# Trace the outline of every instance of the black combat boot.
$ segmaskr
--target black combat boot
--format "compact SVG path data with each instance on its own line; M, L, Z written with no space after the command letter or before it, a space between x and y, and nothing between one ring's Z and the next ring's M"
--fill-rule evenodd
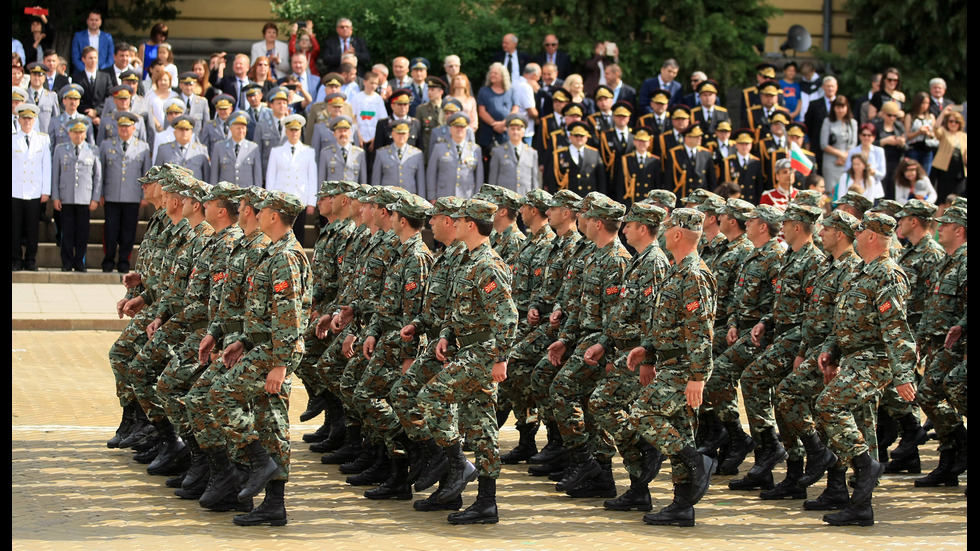
M107 443L107 448L118 448L121 442L130 435L136 422L136 416L135 411L139 406L133 403L130 403L123 407L120 423L113 437Z
M617 491L612 471L611 461L607 460L599 463L599 473L593 476L580 485L566 489L565 494L573 498L613 498L617 496Z
M729 438L729 433L714 411L708 411L702 416L701 423L701 431L703 435L697 449L700 453L717 457L718 449L728 442Z
M184 443L176 434L173 425L165 419L155 424L158 433L164 446L154 460L147 466L147 473L153 475L176 475L186 470L189 464L190 453Z
M890 416L882 407L878 407L878 422L876 426L876 435L878 443L879 457L888 457L887 451L898 438L900 430L900 421Z
M697 504L707 491L710 483L710 477L716 465L716 460L710 457L699 453L692 446L686 446L681 451L678 457L688 470L690 478L690 491L687 495L686 502L691 506Z
M357 459L363 451L360 426L347 426L345 429L343 446L336 450L321 457L321 463L342 465Z
M919 445L927 439L927 434L921 425L917 416L913 413L908 413L898 420L901 427L901 439L898 445L890 454L891 460L886 467L886 473L893 473L906 471L910 472L916 468L915 473L921 472L921 464L919 460ZM881 453L882 449L879 442L879 457L889 457Z
M953 449L944 449L940 451L939 462L936 468L924 477L914 480L915 487L958 486L958 475L953 474L953 466L955 462L957 450Z
M411 485L407 482L408 472L408 459L404 456L396 456L391 459L391 474L388 479L381 483L379 487L365 491L364 496L369 499L376 500L384 500L388 499L403 500L408 500L413 498Z
M496 479L488 477L480 476L478 480L478 494L475 502L463 511L449 514L448 522L455 525L478 524L494 524L498 522L498 512L495 498L496 494Z
M443 448L436 443L434 439L429 439L424 443L426 459L426 463L417 474L417 480L414 481L414 487L415 491L424 491L443 478L449 472L449 460ZM410 477L414 475L410 472Z
M640 477L630 475L630 488L621 495L614 499L605 501L603 505L605 509L617 511L652 511L652 502L648 484L641 481Z
M247 473L230 461L226 450L222 449L208 453L211 474L204 493L199 499L200 506L214 510L220 504L231 504L238 501L237 497L241 487L247 478Z
M360 446L361 452L353 459L340 465L339 470L341 474L357 474L369 468L378 461L379 446L371 444L369 440L363 440Z
M449 464L449 469L445 477L445 482L442 484L443 488L443 492L438 498L441 503L446 503L461 495L467 484L477 478L478 474L476 467L470 462L465 457L458 442L445 449Z
M852 460L852 465L855 471L854 488L851 500L851 504L859 504L867 500L870 502L872 492L884 471L884 465L873 459L868 452L865 452Z
M567 450L563 447L563 441L556 423L552 422L545 423L547 434L547 442L540 452L528 459L529 464L542 464L551 463L567 454Z
M800 480L804 472L804 460L787 460L787 470L785 479L778 484L771 490L767 490L760 493L760 499L765 500L794 499L806 499L806 488L800 484Z
M692 491L691 484L675 484L673 501L657 513L649 513L643 516L643 522L652 525L670 525L684 527L690 527L695 525L695 515L693 505L688 498Z
M501 462L504 464L516 464L528 460L533 456L538 453L535 438L538 428L538 423L526 423L516 425L520 436L518 445L511 451L501 456Z
M390 478L392 465L385 446L383 444L376 446L376 461L369 467L359 473L350 476L345 480L348 484L356 486L377 485L382 483Z
M740 465L744 460L755 448L755 442L752 437L743 431L741 424L737 421L732 421L724 424L729 436L727 452L723 461L720 466L720 470L719 474L728 475L733 475L738 474Z
M834 526L870 526L874 525L874 516L870 497L859 503L852 503L843 508L840 512L824 515L823 521Z
M342 400L329 391L325 391L326 410L330 427L330 432L325 441L321 443L323 445L324 453L331 452L339 449L346 444L346 417Z
M279 480L268 481L266 488L265 498L261 504L245 515L236 515L232 521L238 526L253 526L267 524L271 526L283 526L287 524L287 515L284 503L284 489L285 481Z
M439 501L440 496L443 491L443 486L448 470L439 481L439 486L435 492L426 498L421 500L416 500L413 504L413 508L418 511L425 512L450 510L457 511L462 508L462 499L461 495L450 501L443 503Z
M186 475L186 472L166 479L165 486L169 488L173 488L177 489L181 488L184 479Z
M640 437L638 447L642 454L640 479L648 483L654 479L660 471L664 458L663 454L655 447L644 439Z
M325 391L313 396L309 397L307 408L300 415L300 422L306 422L314 418L322 412L323 412L326 406L326 401L324 395Z
M951 437L954 443L954 448L956 453L954 461L951 468L951 474L956 477L967 470L968 466L968 447L967 432L965 428L962 424L958 424L951 433Z
M774 481L772 471L762 471L753 467L743 478L729 480L729 489L737 491L747 491L760 489L765 490L770 490L774 488ZM757 457L761 452L761 450L756 452Z
M176 490L174 494L183 499L199 499L205 491L209 482L210 468L208 457L199 447L193 435L185 437L185 442L190 452L191 460L191 464L182 481L180 489Z
M504 406L501 408L496 410L496 417L497 421L498 429L502 427L506 422L512 410L509 406Z
M806 451L806 467L804 473L797 483L800 487L805 488L817 482L830 467L837 463L837 457L820 439L817 433L814 432L803 436L802 435L801 440Z
M306 433L301 437L304 442L312 444L309 450L318 453L327 453L320 446L321 443L326 440L330 433L330 429L329 422L325 420L325 422L312 433Z
M569 467L565 469L563 477L555 487L556 491L565 491L569 489L577 487L587 481L594 476L598 475L600 470L600 466L588 449L588 446L584 446L570 450L571 462Z
M820 496L813 500L806 500L803 504L804 510L835 510L844 508L849 504L850 500L846 482L846 467L835 465L828 469L827 474L827 486Z
M155 432L155 428L149 421L142 408L139 404L135 404L133 413L134 417L133 424L129 433L126 437L121 439L118 445L119 448L128 448L132 447L137 443L143 440Z
M245 449L248 454L250 462L250 470L248 478L238 495L239 501L244 501L255 496L264 489L280 470L278 464L272 459L264 448L259 440L255 440L247 444Z
M546 476L553 480L560 481L564 475L564 470L570 465L570 455L566 452L551 462L540 464L530 464L526 472L532 476Z
M761 444L761 453L756 456L756 463L750 471L763 472L767 471L771 473L776 464L784 460L788 454L776 436L774 427L767 427L759 433Z

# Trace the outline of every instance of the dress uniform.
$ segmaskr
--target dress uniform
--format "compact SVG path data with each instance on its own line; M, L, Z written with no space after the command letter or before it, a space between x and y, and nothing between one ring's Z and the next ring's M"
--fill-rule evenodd
M520 195L526 195L530 190L539 188L538 156L536 151L519 139L516 145L509 141L494 147L490 161L487 183L499 186L514 191ZM505 121L508 127L514 126L526 128L526 122L520 114L511 114Z
M175 140L174 131L171 125L173 121L170 116L178 117L184 114L184 105L178 98L172 98L167 100L163 103L163 107L165 118L170 122L164 121L165 129L155 132L152 147L151 145L153 164L159 166L157 160L161 146L171 143ZM198 137L195 133L192 138L193 141L198 141Z
M46 200L51 193L52 177L50 142L47 135L33 128L40 110L36 105L24 103L17 107L19 129L12 137L12 208L11 212L12 228L12 270L24 269L36 271L36 256L38 245L39 219L42 199ZM25 241L27 247L21 247Z
M711 158L711 152L700 145L700 137L704 135L699 125L692 125L684 131L684 143L669 150L667 175L668 189L679 195L686 195L696 189L702 189L713 190L717 184L716 176ZM689 146L685 143L692 138L698 138L698 145Z
M58 95L44 87L44 79L46 79L46 66L42 63L38 62L34 62L27 65L26 70L31 76L31 84L40 77L39 87L35 88L31 85L26 89L27 94L26 98L26 102L36 105L39 109L37 124L40 131L46 131L50 126L51 120L59 114L61 110Z
M426 190L426 175L424 157L421 150L407 143L400 148L393 143L381 149L377 148L371 178L372 186L396 186L418 195ZM410 133L410 124L403 122L392 127L392 133L402 134L407 138Z
M277 119L274 113L270 113L268 117L259 119L256 127L254 141L259 145L262 159L263 172L267 171L269 163L269 158L273 149L287 142L284 130L284 122L285 116L281 119ZM266 94L266 102L281 101L287 101L288 94L284 88L279 87L271 90Z
M181 146L177 140L161 146L158 152L155 164L161 166L167 163L171 163L181 166L190 170L195 178L207 182L210 178L210 161L206 147L192 137L188 144ZM172 124L175 129L193 130L193 121L185 114L173 120Z
M790 158L790 152L794 140L800 148L800 153L808 159L813 167L810 172L817 172L816 158L814 153L799 146L806 134L806 128L803 123L793 122L787 125L786 134L780 141L775 135L766 140L759 142L759 148L765 155L760 157L763 161L763 168L766 181L766 188L770 189L775 186L775 177L774 168L777 161L786 158ZM802 172L794 170L793 188L804 189L806 176ZM773 119L777 120L784 116L778 112Z
M433 151L426 173L426 197L433 200L446 196L457 196L465 199L473 196L484 182L482 155L479 146L464 139L459 144L452 140L438 145ZM468 128L470 122L468 116L463 113L456 113L446 122L449 126L459 128Z
M235 141L234 137L229 137L214 144L211 159L210 177L212 185L222 181L233 183L242 189L254 186L263 187L263 176L260 152L257 144L247 139ZM237 111L228 117L228 125L233 131L235 125L248 125L252 119L243 111Z
M115 117L110 116L105 118L100 122L96 140L98 144L104 143L103 141L117 137L118 133ZM120 103L124 101L131 103L133 93L131 88L127 85L119 85L110 89L113 99L113 104ZM121 109L131 113L137 115L136 120L134 137L145 142L149 142L146 124L143 117L135 113L130 109Z
M606 168L608 181L615 181L619 172L622 157L634 150L633 133L628 124L632 114L632 106L626 102L618 102L612 106L613 127L599 133L599 150Z
M748 129L740 129L734 133L737 153L728 156L724 161L722 181L727 182L736 182L741 188L741 195L758 204L763 192L767 189L763 173L763 165L760 159L750 153L753 142L753 132Z
M266 189L283 191L293 195L309 208L316 204L317 182L317 165L312 148L299 141L294 142L288 140L271 151L266 176ZM287 131L300 130L306 123L305 118L300 115L289 115L283 119L283 126ZM298 241L303 244L302 233L305 229L306 209L297 216L294 226Z
M702 102L700 106L692 106L692 123L701 125L704 132L708 140L713 140L716 129L719 123L727 122L731 125L731 118L726 108L714 103L709 107ZM713 80L709 79L701 83L697 89L698 94L702 96L709 94L717 99L719 84Z
M670 98L670 93L664 90L659 89L653 91L651 97L651 105L656 105L652 112L643 115L636 121L636 127L646 127L650 129L654 139L652 152L659 156L663 154L660 150L659 138L662 134L669 133L672 128L672 124L670 114L667 110ZM647 106L639 106L643 109Z
M440 94L441 99L439 104L433 103L430 99L418 106L415 113L415 118L421 123L420 146L428 159L429 148L431 140L431 135L433 130L444 125L447 117L451 114L444 111L443 106L447 98ZM434 88L440 89L444 95L447 87L443 80L437 77L427 77L426 84L430 90Z
M143 195L139 180L152 166L150 151L147 143L139 140L133 136L129 141L123 141L118 137L104 142L100 145L100 159L104 181L102 187L102 197L105 201L105 227L103 237L103 245L105 256L102 262L103 271L111 271L115 268L124 273L130 269L130 256L135 239L138 221L139 205ZM134 113L124 112L117 112L113 115L118 126L135 126L137 117ZM116 256L118 246L118 263Z
M74 124L75 119L84 119L87 123L87 134L86 141L91 145L95 146L95 135L90 118L85 115L78 112L76 104L76 111L73 113L63 112L52 118L46 130L51 141L52 146L52 150L61 143L70 141L68 127ZM80 85L72 84L63 87L58 93L64 103L65 98L77 101L81 98L82 89Z
M597 89L594 95L594 99L597 105L600 100L610 100L609 103L608 111L603 112L597 108L597 111L588 115L587 121L598 136L605 132L614 128L613 114L611 104L614 97L613 91L607 85L600 85Z
M206 99L196 94L186 95L181 93L178 98L184 103L185 107L184 115L190 118L193 124L195 135L200 135L202 129L204 124L211 119L210 107ZM197 75L190 71L179 74L179 82L181 86L197 83Z
M555 132L564 128L563 116L562 112L564 108L571 100L570 94L563 89L559 88L552 93L552 101L555 103L554 112L548 114L540 117L539 126L532 140L532 145L538 153L539 161L543 165L547 164L552 155L553 149L551 141L551 135Z
M647 149L642 153L633 146L631 151L623 155L619 160L619 165L615 173L613 188L611 192L614 199L621 200L624 204L631 205L643 199L649 191L663 188L663 170L661 159L650 152L653 140L653 134L646 128L639 128L633 136L633 142L641 141L647 143Z
M246 137L247 140L255 141L256 128L260 121L271 116L271 109L267 106L261 103L262 99L262 87L254 83L249 83L242 89L247 98L252 98L247 108L244 109L250 117L250 121ZM258 105L253 107L252 102L256 101L255 96L258 96Z
M555 149L551 166L558 189L568 189L580 195L586 195L593 191L605 192L607 187L606 172L598 150L593 147L584 144L580 149L572 145ZM569 127L570 135L588 138L592 136L586 124L581 122L574 122Z
M757 84L742 90L742 96L740 117L743 124L747 124L748 119L747 114L752 107L760 105L759 90L761 83L775 80L776 76L776 66L770 63L764 62L756 65L756 76Z
M444 143L451 141L449 125L443 124L431 130L427 149L425 149L426 157L426 163L431 157L431 153L437 144ZM461 103L454 98L448 98L443 100L442 105L444 116L443 120L446 120L454 114L462 110ZM475 142L475 136L471 128L468 128L466 135L466 141Z
M392 143L391 133L396 125L403 123L408 126L408 144L420 149L421 123L415 118L408 115L408 109L411 102L412 94L409 90L400 89L392 93L389 102L392 112L392 116L378 120L375 137L375 152Z
M660 133L655 144L654 153L665 159L669 159L669 152L675 147L683 144L683 137L686 130L692 128L690 112L690 109L683 105L675 106L671 114L670 122L670 126L668 130Z
M336 143L333 126L340 116L349 116L343 113L342 107L346 105L344 95L340 93L336 93L326 96L327 109L320 113L320 119L316 122L310 144L314 151L318 162L321 151L326 147ZM357 145L360 141L360 137L357 125L353 125L353 117L348 117L352 122L349 143Z
M200 141L208 150L210 156L213 156L215 145L224 140L229 136L229 117L235 101L233 97L227 94L219 94L212 99L211 104L215 107L216 113L215 118L205 123L199 135Z
M777 104L777 100L782 91L777 81L771 80L763 83L758 86L760 96L767 96L761 98L761 104L752 107L747 111L745 122L756 134L756 140L762 140L770 135L770 126L772 117L777 113L783 113L786 117L787 123L789 119L789 114L787 110Z
M367 184L367 164L364 150L360 147L353 145L353 141L349 138L346 144L342 145L335 139L334 143L325 146L319 153L318 170L318 182L342 180L363 184ZM342 115L333 120L331 128L335 131L344 129L353 130L353 123L352 118Z
M723 182L724 164L727 157L735 152L735 146L734 141L730 139L732 129L731 124L727 121L722 121L716 126L714 138L702 144L712 152L712 161L719 182Z
M55 148L52 163L52 198L61 209L62 236L61 249L62 271L85 271L85 260L88 244L90 212L91 208L97 205L102 193L102 170L99 150L83 140L89 126L85 121L79 120L68 130L73 134L79 134L80 144L76 145L73 141L61 144Z

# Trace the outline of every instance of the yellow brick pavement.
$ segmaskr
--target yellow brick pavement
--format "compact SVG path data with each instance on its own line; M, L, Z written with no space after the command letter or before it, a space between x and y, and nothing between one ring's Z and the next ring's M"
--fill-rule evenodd
M798 501L763 503L751 494L727 491L728 477L716 477L711 491L697 508L698 525L690 529L645 526L639 514L605 512L599 500L574 500L554 492L552 483L526 475L522 466L505 466L498 488L501 523L495 526L455 527L446 524L444 513L416 513L408 501L372 502L361 497L362 490L345 485L343 477L298 442L300 435L315 428L316 423L297 423L307 395L297 381L293 396L293 476L287 487L288 526L244 528L231 525L231 514L207 512L194 503L177 499L159 477L148 476L126 451L107 449L104 444L117 424L119 410L105 353L118 334L104 331L13 331L12 336L12 547L19 550L126 549L325 549L333 550L458 549L607 549L674 548L743 549L750 546L767 549L955 549L967 546L967 508L963 488L913 489L910 476L885 477L875 497L877 525L869 528L833 528L822 524L820 514L803 511ZM662 475L651 486L656 508L670 500L669 477ZM502 432L502 449L516 445L517 435L510 422ZM933 443L924 448L924 468L932 469L937 462ZM621 491L629 485L617 461L617 482ZM473 501L475 485L464 494L464 504Z

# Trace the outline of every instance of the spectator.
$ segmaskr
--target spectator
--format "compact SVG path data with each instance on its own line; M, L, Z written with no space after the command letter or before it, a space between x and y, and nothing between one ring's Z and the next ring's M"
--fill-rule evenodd
M558 78L557 66L553 64L543 64L542 69L541 87L549 95L562 86L565 80Z
M882 78L882 73L877 73L872 76L870 82L870 89L868 93L859 97L852 107L856 115L859 115L859 122L861 123L870 122L868 115L869 100L880 90Z
M302 83L294 73L284 78L280 83L288 92L287 104L291 114L301 114L305 112L307 107L312 103L313 99ZM306 59L301 56L296 59Z
M108 33L101 31L102 15L100 11L94 9L89 11L87 19L87 29L76 32L73 38L71 49L73 65L77 73L86 70L86 66L82 59L84 48L91 47L97 51L97 70L107 68L113 63L114 45L112 36Z
M797 65L793 60L784 65L783 72L783 79L779 81L780 86L783 92L782 96L785 102L785 106L790 113L791 120L802 122L801 110L802 108L800 84L795 81L797 72Z
M520 79L526 64L531 61L530 55L517 49L518 43L518 39L516 35L509 33L502 38L502 49L494 54L492 62L497 63L501 63L508 75L511 85Z
M50 143L47 135L34 128L37 118L38 108L31 104L20 104L16 113L18 126L12 137L12 207L11 211L12 231L12 271L24 270L37 271L36 256L38 248L39 219L41 212L41 204L47 201L51 192L51 177L52 173Z
M691 93L683 96L681 103L690 107L692 111L701 106L699 88L701 84L707 80L707 75L701 71L696 71L691 74L690 82L691 84ZM608 81L608 70L607 72L607 83Z
M900 84L900 74L897 68L888 68L883 73L881 89L874 94L869 101L868 116L869 121L878 117L878 113L882 108L883 104L892 101L897 103L899 112L902 111L905 100L905 95L899 90ZM897 116L905 116L902 112Z
M175 82L178 78L178 70L174 62L174 55L170 44L161 44L158 50L158 58L164 65L164 70L169 73Z
M387 117L386 104L381 95L377 93L377 87L383 77L372 71L364 75L364 89L352 96L350 102L352 106L360 141L358 145L368 151L373 153L374 140L378 120ZM373 161L373 154L370 159Z
M446 83L451 85L456 76L461 73L461 61L458 55L449 55L444 58L444 66L446 73L443 78Z
M263 97L268 92L277 86L276 80L273 76L272 71L271 64L268 57L263 56L256 58L247 75L250 82L254 83L261 86Z
M46 15L31 16L30 31L23 42L24 54L23 60L25 65L29 64L36 61L41 62L44 57L44 51L50 49L53 43L51 30Z
M934 78L929 81L930 111L934 116L938 116L947 105L952 105L953 103L945 98L946 90L947 86L945 80L941 78Z
M477 100L473 97L471 83L466 74L459 73L450 85L450 92L449 96L458 100L462 106L462 112L466 114L470 120L470 127L475 133L478 129L479 123L477 104Z
M877 144L885 150L886 172L883 182L886 198L895 199L894 183L892 177L899 161L903 158L906 146L905 129L903 124L897 119L902 115L897 102L889 101L884 104L879 112L880 118L874 121L878 136Z
M22 88L26 88L29 82L29 78L25 74L24 68L21 57L16 53L12 53L12 86L16 86Z
M547 63L555 65L557 78L564 78L573 72L572 63L568 54L558 50L559 42L557 36L553 34L549 34L544 37L542 44L544 51L536 57L535 61L542 66Z
M397 57L393 59L392 66L392 78L389 82L389 85L393 90L404 89L409 87L412 80L408 74L409 70L409 62L408 58L402 57Z
M167 42L169 35L169 28L162 22L154 25L149 34L149 40L140 45L138 50L137 57L142 63L144 79L150 79L149 69L152 62L157 59L160 47ZM172 80L176 80L176 77L172 75Z
M237 54L234 58L232 69L232 75L224 76L226 61L225 52L211 59L209 80L213 82L215 87L222 92L235 98L235 109L245 110L249 107L244 88L251 82L255 82L249 73L250 69L250 58L244 54ZM266 78L269 72L267 60L264 65ZM213 96L207 98L210 102Z
M371 63L369 49L365 40L360 37L353 36L353 28L351 20L347 18L339 18L336 27L337 36L326 40L322 47L322 58L325 72L338 72L344 54L354 54L358 61L358 75L362 77ZM407 73L407 58L406 61L405 59Z
M428 94L426 81L428 69L430 65L427 59L420 57L416 57L410 62L411 78L411 82L408 88L412 93L412 97L409 115L414 117L418 107L428 99Z
M849 151L849 160L844 170L850 169L850 160L856 153L864 153L868 158L868 163L872 173L878 182L881 183L885 177L885 173L887 169L886 156L884 149L874 143L877 137L877 130L873 124L867 123L859 125L858 132L858 136L859 144Z
M58 71L59 61L59 57L57 51L53 49L49 49L44 52L43 61L47 69L46 74L46 88L53 91L58 92L65 86L70 84L68 77Z
M98 127L99 117L102 111L111 86L109 75L98 71L99 53L94 47L86 46L82 51L83 70L76 73L73 77L73 82L81 84L84 90L79 110L92 119L94 125Z
M963 131L964 123L963 116L958 112L953 110L952 106L947 106L936 120L934 127L935 136L940 140L939 148L933 160L933 167L932 180L935 184L938 197L945 197L951 194L966 196L967 160L967 134Z
M157 68L153 82L146 97L149 101L155 130L159 132L166 129L164 109L163 105L166 100L178 97L172 86L172 78L169 73ZM159 64L159 61L155 60Z
M197 81L194 86L194 93L205 98L211 107L210 116L214 119L214 107L211 100L216 96L221 93L221 89L211 85L210 80L209 62L203 59L197 59L192 65L192 70L197 76Z
M583 118L595 112L595 102L586 96L584 82L581 76L577 74L572 74L567 77L563 84L563 88L568 91L571 97L571 102L583 105Z
M320 48L313 31L313 21L307 20L304 28L299 28L299 23L293 23L291 27L291 34L288 46L290 56L298 52L306 55L307 59L307 66L312 75L319 77L320 75L315 62L319 58Z
M849 151L857 145L857 124L850 110L848 100L843 96L837 96L832 103L830 112L822 123L820 138L820 147L825 155L822 167L822 174L827 185L833 186L838 183L846 169ZM827 189L828 193L833 193L834 189Z
M357 76L356 57L352 56L347 56L353 63L345 61L341 66L341 73L344 83L340 91L348 98L361 91L363 87L363 79Z
M378 75L378 94L386 101L390 97L391 89L388 83L388 79L389 73L388 68L383 64L379 63L372 66L372 71Z
M606 85L613 90L614 95L613 102L625 101L635 108L636 106L636 89L622 82L622 68L617 64L613 63L605 66Z
M828 76L823 79L821 87L822 94L818 97L809 100L801 109L801 115L807 128L808 139L810 144L810 150L814 152L818 166L823 166L823 151L820 145L821 130L823 122L832 110L832 105L837 96L838 84L836 78Z
M597 42L594 47L594 54L592 58L585 63L585 74L583 82L585 93L591 96L594 94L599 85L606 85L605 76L605 66L609 64L619 62L619 53L618 48L613 42Z
M854 153L849 160L851 167L840 176L835 192L834 201L838 200L849 191L857 191L873 202L883 197L884 193L873 168L869 165L868 156L864 153Z
M915 198L933 203L937 201L938 197L935 189L922 165L913 159L906 157L901 160L893 176L896 192L896 200L904 205L910 198Z
M540 72L540 67L535 63L528 63L523 70L523 75L520 81L513 84L512 89L513 100L518 109L516 113L520 114L525 120L526 124L525 134L523 138L526 144L530 144L534 134L535 122L539 117L539 113L536 105L535 92L534 88L527 80L536 80Z
M935 137L933 129L936 116L931 112L932 100L926 92L919 92L913 98L904 119L904 126L907 132L906 137L906 143L908 147L906 151L906 156L916 160L921 164L924 171L928 174L931 168L932 160L939 145L939 140Z
M650 106L651 94L656 90L663 90L669 92L668 104L668 108L681 101L681 93L682 87L680 83L675 80L679 69L678 63L673 59L668 59L663 62L660 70L660 74L656 77L647 79L642 83L639 94L638 103L642 113L644 114L653 112Z
M26 54L23 44L18 40L12 37L12 52L22 64Z
M798 83L800 87L800 97L802 104L800 116L804 117L809 102L821 96L820 90L824 82L816 71L813 63L809 61L804 61L799 68L799 76Z
M275 23L269 22L263 26L263 32L264 40L252 44L250 59L257 59L264 56L269 60L270 67L272 71L273 78L278 79L285 77L289 72L289 49L286 43L278 40L278 29Z
M110 81L113 87L121 84L120 76L123 72L133 69L131 62L132 60L131 45L126 42L120 42L115 44L115 49L113 59L113 64L108 68L102 71L110 76ZM143 93L143 89L141 85L138 92Z
M484 157L488 158L493 147L506 139L506 131L505 120L508 115L517 111L518 107L514 102L511 87L510 75L502 63L494 62L490 67L487 73L485 84L479 91L476 99L480 122L477 137L477 143L483 148Z

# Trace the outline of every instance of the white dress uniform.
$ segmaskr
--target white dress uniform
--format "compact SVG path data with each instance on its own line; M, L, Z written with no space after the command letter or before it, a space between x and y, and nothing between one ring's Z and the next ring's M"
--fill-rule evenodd
M299 142L294 146L288 142L272 149L269 158L266 176L266 189L273 190L280 190L294 195L307 206L313 206L316 202L316 193L319 188L317 184L317 169L314 153L311 147Z
M46 134L34 131L27 135L19 129L12 136L12 267L16 269L26 268L36 270L36 255L38 247L39 218L40 214L40 198L51 194L51 179L52 175L50 141ZM26 248L22 250L22 241L26 241Z

